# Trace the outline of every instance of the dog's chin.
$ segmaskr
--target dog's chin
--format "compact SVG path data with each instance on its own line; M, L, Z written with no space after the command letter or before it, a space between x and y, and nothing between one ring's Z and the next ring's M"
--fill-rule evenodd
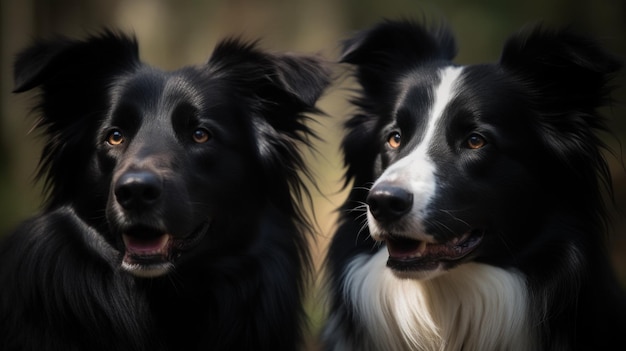
M398 277L412 279L428 279L436 276L461 263L473 252L477 249L483 239L484 233L480 230L472 230L460 236L445 242L436 243L413 239L405 236L393 235L388 234L383 237L389 254L387 265Z
M125 271L139 278L153 278L165 275L174 269L176 260L190 250L197 246L204 237L210 225L209 220L201 224L191 233L183 237L178 237L169 233L157 229L144 226L132 226L123 231L122 238L124 245L124 251L122 259L121 268Z

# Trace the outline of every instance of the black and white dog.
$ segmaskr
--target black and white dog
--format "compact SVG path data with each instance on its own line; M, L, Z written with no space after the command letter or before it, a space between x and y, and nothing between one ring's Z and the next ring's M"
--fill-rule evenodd
M498 63L463 66L452 63L456 52L455 41L445 25L428 29L411 21L385 21L344 42L341 62L354 65L354 74L362 89L353 102L359 111L346 122L347 133L342 145L347 166L346 183L353 182L349 197L342 207L340 222L327 256L331 298L330 315L323 334L327 350L608 350L610 345L626 345L626 303L611 268L604 244L606 217L603 193L611 181L598 132L607 129L597 109L608 102L609 80L621 65L595 42L573 33L570 29L550 30L534 25L508 39Z
M308 222L300 203L307 192L301 178L308 173L299 150L309 144L311 131L305 122L331 78L321 58L261 51L256 44L232 38L219 43L207 63L167 72L140 62L135 38L109 31L82 40L63 38L38 41L18 55L15 65L16 93L40 88L38 129L46 137L38 175L45 180L49 195L44 211L21 224L0 246L0 347L3 351L24 350L94 351L223 350L293 350L301 345L305 321L302 300L309 267Z

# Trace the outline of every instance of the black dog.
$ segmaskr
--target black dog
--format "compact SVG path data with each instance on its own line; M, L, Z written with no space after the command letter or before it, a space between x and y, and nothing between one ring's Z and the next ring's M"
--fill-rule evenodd
M16 93L41 87L39 129L44 132L46 142L41 159L39 176L44 178L50 195L42 213L23 223L0 247L0 343L2 350L294 350L301 342L304 318L301 298L309 269L307 217L298 202L308 195L301 178L307 171L298 147L310 145L311 132L305 122L330 78L321 60L311 57L263 52L253 44L231 39L220 42L207 64L164 73L139 61L136 40L109 30L81 41L64 38L38 42L18 55L15 66Z
M592 40L573 33L570 29L548 30L536 25L513 36L506 42L499 63L463 66L451 63L456 53L455 42L447 27L428 29L409 21L386 21L345 41L341 61L352 65L362 90L354 102L359 111L347 123L347 135L343 142L348 181L353 181L353 188L342 208L341 221L328 253L332 302L329 320L324 333L328 350L608 350L626 344L626 302L610 266L604 242L606 215L602 186L611 184L609 171L602 153L603 144L596 132L605 130L605 121L596 110L607 102L609 80L621 64Z

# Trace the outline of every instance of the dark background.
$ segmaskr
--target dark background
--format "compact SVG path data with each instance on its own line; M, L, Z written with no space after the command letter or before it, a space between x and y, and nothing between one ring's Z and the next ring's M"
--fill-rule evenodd
M251 39L262 38L261 46L268 49L319 53L332 60L338 54L338 41L348 36L355 30L366 27L383 18L415 18L432 22L446 20L457 35L459 47L458 63L464 64L497 61L503 43L509 35L527 23L541 21L549 25L570 25L599 39L603 44L622 58L626 57L626 0L527 0L523 1L485 0L464 1L446 0L415 1L407 0L233 0L2 0L0 10L0 236L21 220L37 211L41 198L41 185L32 182L41 145L36 134L30 131L36 116L30 112L33 94L12 95L12 64L14 55L35 37L59 34L80 37L106 26L135 33L139 40L141 57L148 63L164 69L174 69L184 65L204 63L219 38L235 35ZM314 206L320 229L315 243L316 263L320 262L336 216L334 211L346 195L341 190L342 159L338 149L342 121L352 110L346 102L352 82L348 79L340 79L326 94L319 106L331 116L315 127L327 142L318 144L319 154L308 157L318 179L321 193L314 193ZM623 142L626 138L626 73L621 73L617 80L620 87L614 95L617 104L607 111L615 136L606 136L606 142L614 152L607 155L614 179L615 204L612 208L611 254L620 278L626 283L626 173L623 161ZM315 299L318 285L311 288L311 315L316 323L324 315ZM316 349L312 340L310 348Z

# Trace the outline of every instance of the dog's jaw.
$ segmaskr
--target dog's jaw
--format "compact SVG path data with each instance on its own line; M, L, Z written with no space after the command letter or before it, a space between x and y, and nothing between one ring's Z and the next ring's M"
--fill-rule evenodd
M483 232L478 230L467 232L461 236L448 241L439 243L422 240L417 240L389 235L385 237L385 241L389 255L387 264L398 276L402 277L422 279L431 277L436 275L436 273L455 265L459 264L464 258L472 253L481 243L483 236Z
M173 263L170 261L171 249L173 238L170 234L166 233L156 238L140 240L134 237L124 234L122 236L125 248L125 252L122 261L122 269L138 277L149 278L161 276L169 272L173 267Z
M125 257L121 264L122 269L135 276L139 278L155 278L166 274L173 269L174 265L170 262L166 262L154 263L148 265L144 264L134 263L127 261Z
M190 250L194 248L202 241L210 227L210 221L206 221L201 224L191 233L183 237L178 237L174 235L164 232L159 235L142 238L135 235L130 235L126 232L122 234L122 238L124 245L124 252L122 256L121 268L132 275L141 278L153 278L165 275L174 269L176 259L183 255L184 251Z

